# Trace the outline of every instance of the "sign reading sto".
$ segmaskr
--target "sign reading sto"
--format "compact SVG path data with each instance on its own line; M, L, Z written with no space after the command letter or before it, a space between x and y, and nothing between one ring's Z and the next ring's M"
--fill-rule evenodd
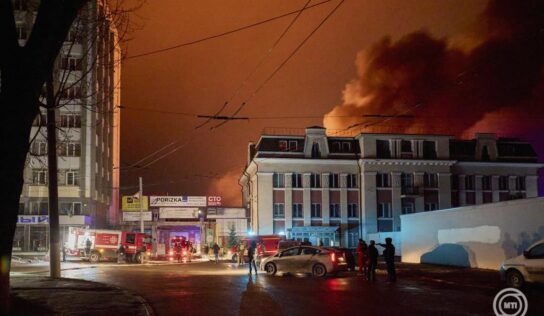
M138 197L130 196L123 196L122 199L122 211L140 211L141 207L140 205L140 201ZM143 211L148 211L148 199L147 195L142 197L143 203Z

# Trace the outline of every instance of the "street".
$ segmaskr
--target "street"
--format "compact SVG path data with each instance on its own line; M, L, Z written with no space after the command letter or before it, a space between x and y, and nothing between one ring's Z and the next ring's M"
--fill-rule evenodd
M399 264L398 271L399 281L395 284L386 284L384 271L380 268L377 283L370 283L350 272L335 277L317 278L302 276L268 276L262 273L257 276L249 277L245 266L239 268L229 263L196 262L187 264L160 264L130 265L100 264L90 266L84 263L75 263L62 272L63 277L81 279L100 282L122 287L131 290L145 298L158 315L208 314L223 315L342 315L347 314L392 315L400 314L407 315L437 314L448 315L492 315L493 297L501 288L497 273L492 271L419 265ZM544 308L544 292L542 288L531 287L526 292L529 303L529 315L535 315ZM33 274L46 275L45 270L35 269Z

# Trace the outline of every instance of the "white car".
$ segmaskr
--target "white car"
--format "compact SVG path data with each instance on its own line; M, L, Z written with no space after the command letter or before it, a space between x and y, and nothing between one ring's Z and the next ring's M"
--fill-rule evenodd
M540 240L532 245L521 255L504 261L500 268L501 279L506 282L509 287L521 288L526 283L544 283L544 240Z
M279 252L273 256L268 257L263 260L260 265L261 270L265 270L268 275L274 275L278 272L287 273L310 273L315 276L322 277L328 274L335 274L340 271L347 271L347 264L342 252L332 248L305 246L295 246Z

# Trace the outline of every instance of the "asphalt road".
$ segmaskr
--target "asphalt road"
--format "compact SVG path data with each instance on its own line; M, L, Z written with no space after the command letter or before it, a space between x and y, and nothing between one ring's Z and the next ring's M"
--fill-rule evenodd
M383 271L379 271L378 282L370 283L352 273L347 273L338 277L315 278L307 276L269 276L262 274L249 278L246 268L227 263L199 263L156 265L124 265L106 264L89 267L82 264L63 271L63 277L83 279L111 284L127 288L143 296L150 304L157 315L346 315L425 315L429 314L456 315L493 315L492 303L495 295L501 288L497 272L421 265L400 265L398 271L398 282L394 284L386 283ZM529 306L529 315L536 315L544 309L544 289L531 287L527 291Z

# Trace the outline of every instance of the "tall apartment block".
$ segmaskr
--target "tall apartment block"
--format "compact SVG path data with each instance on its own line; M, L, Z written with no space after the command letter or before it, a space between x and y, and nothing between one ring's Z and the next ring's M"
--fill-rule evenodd
M516 139L497 138L495 134L477 134L474 140L460 140L448 135L360 134L355 137L343 137L327 136L322 127L309 127L303 135L262 135L256 144L250 143L248 151L248 163L239 181L243 188L243 203L249 210L252 229L258 234L285 234L290 238L309 241L315 244L336 245L354 247L360 236L366 237L369 233L399 231L401 214L427 211L537 196L538 169L544 165L537 163L537 156L530 144Z
M97 0L88 3L74 24L58 57L54 72L54 84L57 97L56 124L58 128L57 142L58 164L58 182L60 224L65 238L69 226L100 227L118 223L119 196L120 88L120 51L117 32L112 22L105 18L107 9L103 1ZM13 247L14 252L46 252L48 247L48 177L47 160L46 117L46 111L42 108L42 115L36 118L31 134L31 146L24 175L24 185L20 201L19 218ZM14 0L13 4L20 45L25 45L36 17L39 0Z

